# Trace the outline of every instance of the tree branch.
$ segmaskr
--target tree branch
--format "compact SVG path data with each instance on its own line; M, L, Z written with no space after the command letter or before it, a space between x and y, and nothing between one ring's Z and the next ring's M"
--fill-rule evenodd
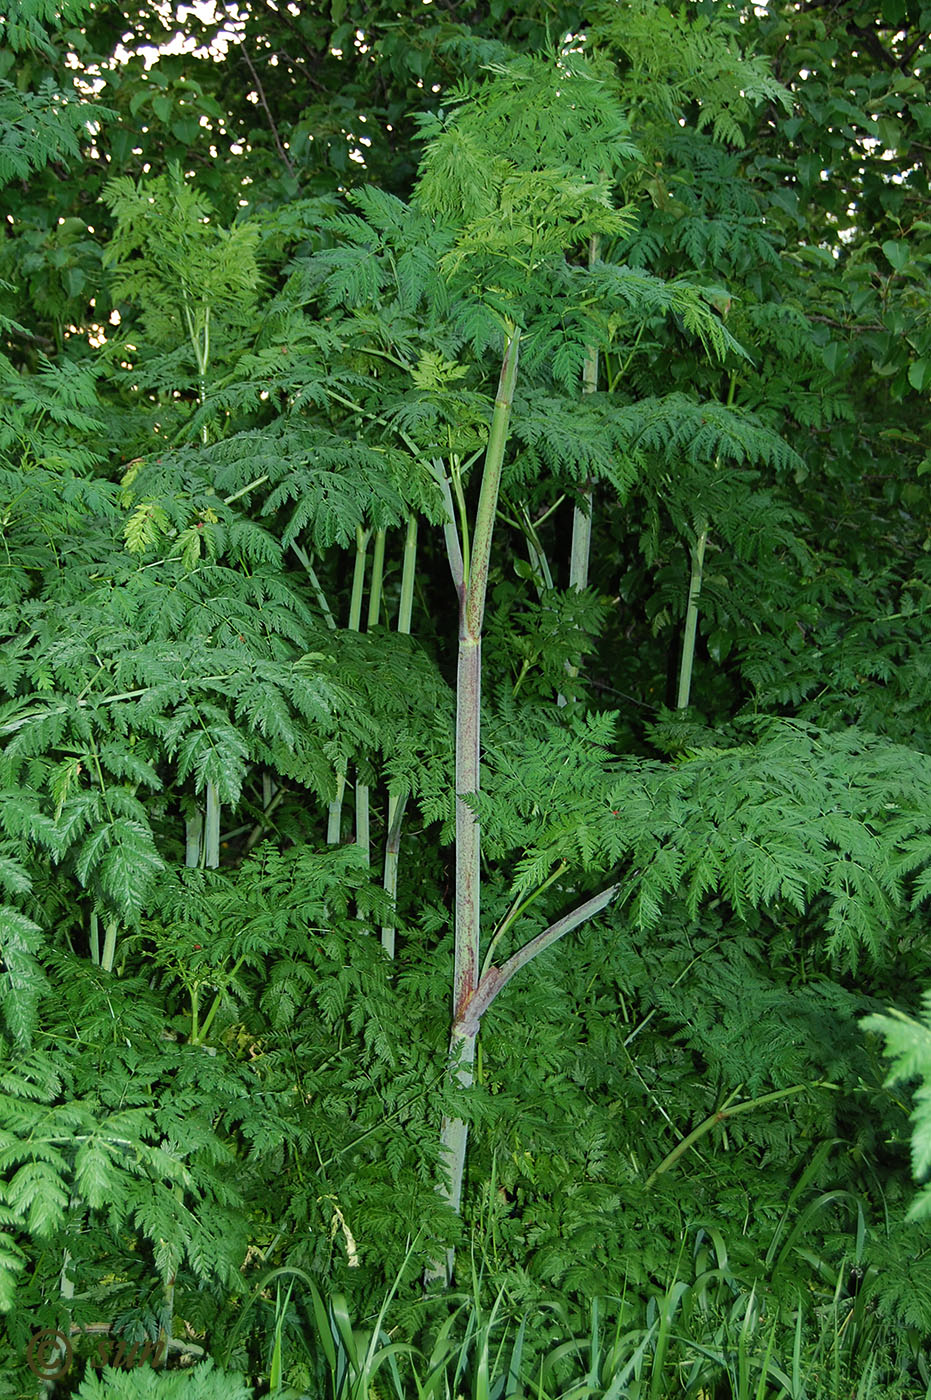
M244 38L240 46L243 57L249 69L259 97L260 104L266 115L273 138L280 158L291 176L295 177L295 170L282 143L275 123L268 105L263 86L248 51Z

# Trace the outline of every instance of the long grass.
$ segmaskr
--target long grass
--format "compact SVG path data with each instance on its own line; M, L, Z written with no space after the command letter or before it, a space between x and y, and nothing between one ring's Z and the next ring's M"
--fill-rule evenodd
M723 1241L700 1230L688 1278L675 1276L647 1298L632 1294L590 1301L586 1314L571 1316L563 1299L527 1311L512 1303L506 1283L492 1288L473 1264L469 1291L422 1298L418 1307L404 1306L409 1336L402 1336L389 1317L413 1253L412 1245L393 1283L373 1315L357 1319L343 1293L324 1296L313 1279L301 1270L275 1269L261 1279L235 1330L242 1333L250 1307L274 1288L277 1302L269 1322L269 1393L285 1400L439 1400L690 1400L931 1400L931 1382L890 1376L878 1323L862 1309L854 1317L838 1271L831 1300L799 1295L791 1305L779 1301L766 1285L741 1281L731 1271ZM780 1229L773 1263L793 1232Z

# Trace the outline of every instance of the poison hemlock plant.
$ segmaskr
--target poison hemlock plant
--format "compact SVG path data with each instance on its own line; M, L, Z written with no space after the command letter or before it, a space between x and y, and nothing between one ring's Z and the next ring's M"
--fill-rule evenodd
M523 906L516 903L482 964L480 944L481 836L474 805L480 790L482 680L481 643L493 534L523 336L532 346L531 367L544 355L558 308L561 325L585 326L578 311L585 284L567 274L563 257L568 248L623 228L623 216L611 210L604 171L634 153L623 141L625 119L603 80L584 66L561 61L547 65L530 61L499 70L482 91L458 95L458 107L444 124L425 123L428 144L414 200L433 215L451 221L457 233L444 262L452 277L464 269L495 290L484 299L504 329L504 349L474 523L467 522L458 460L449 462L450 485L458 501L459 530L450 537L450 565L460 605L456 756L456 915L451 1067L461 1088L469 1088L480 1020L500 990L525 962L605 907L615 892L611 886L554 923L500 969L489 962L495 943ZM450 1172L449 1201L459 1210L468 1130L463 1119L445 1119L441 1139ZM692 310L693 326L715 332L696 300ZM566 860L542 876L537 894L558 879ZM580 361L587 363L596 330L592 325ZM632 288L618 305L637 305Z
M81 207L30 254L18 211L3 250L23 252L20 307L53 265L76 286L93 274L96 307L54 306L59 331L4 327L2 451L2 912L4 1325L12 1353L22 1356L37 1319L155 1338L186 1330L238 1371L281 1370L300 1323L293 1294L266 1292L269 1279L305 1276L368 1328L417 1231L420 1265L470 1243L535 1363L548 1353L546 1316L587 1337L589 1377L604 1333L592 1298L623 1297L617 1326L638 1328L632 1354L598 1372L660 1390L669 1364L701 1394L730 1367L734 1390L775 1356L787 1374L880 1354L886 1375L915 1379L931 1317L924 1244L895 1218L908 1188L883 1162L894 1109L873 1089L856 1023L870 996L928 982L924 901L931 787L924 751L926 605L919 500L899 493L859 502L850 541L820 534L822 484L850 479L843 446L865 398L837 377L838 328L801 312L848 314L800 269L797 230L781 244L792 190L769 199L768 134L750 155L728 149L764 101L776 133L785 95L743 47L764 16L702 16L638 1L604 17L627 91L585 53L513 60L502 38L455 32L407 46L423 65L492 63L421 123L428 146L409 202L374 184L297 200L262 174L259 135L240 165L206 161L192 182L149 148L227 69L161 55L152 82L106 64L116 104L146 116L139 164L112 151L108 264L122 322L98 357L84 332L107 318L100 243ZM675 715L659 705L688 609L689 553L705 541L689 709ZM597 491L588 589L568 548L569 514ZM57 172L35 174L27 208L72 212ZM414 1288L396 1295L403 1336L422 1337L424 1302ZM278 145L276 164L305 172L327 140ZM677 1349L671 1327L700 1317L701 1355ZM332 818L341 785L354 788L357 828ZM294 26L315 52L324 21L306 6ZM372 73L409 20L392 12ZM106 35L110 13L86 24L75 53ZM885 294L910 266L891 240ZM492 1373L488 1348L474 1370L477 1395ZM889 199L912 199L912 185L881 181ZM276 82L249 33L248 60ZM708 93L692 86L699 51Z
M104 194L117 223L104 260L112 270L112 293L117 300L132 300L143 309L143 324L152 344L186 344L192 353L201 406L206 405L212 341L232 326L247 324L255 307L259 278L256 256L259 228L244 221L227 229L212 222L211 208L185 180L176 165L168 172L138 186L124 176L111 182ZM201 430L206 443L207 425L205 420Z
M593 872L624 863L626 823L600 825L589 808L579 811L578 792L592 797L595 785L579 786L553 826L552 845L528 852L526 807L511 841L523 854L508 911L493 932L491 950L482 963L479 950L479 830L508 821L515 788L500 787L490 805L480 796L479 767L482 676L479 658L494 505L505 473L504 459L510 431L517 432L516 387L523 373L532 379L546 359L548 309L559 306L559 328L573 324L573 295L585 285L586 269L565 269L558 247L593 232L580 224L582 186L573 186L572 217L541 232L533 202L536 186L558 189L557 178L534 166L522 176L518 161L532 162L517 125L512 160L493 161L484 137L519 92L525 116L531 107L533 81L544 82L527 64L497 76L441 126L426 129L431 140L415 202L450 222L451 244L440 260L449 280L446 296L456 297L462 272L480 267L483 282L495 289L481 304L450 303L474 335L473 349L483 348L493 335L494 318L499 319L505 347L474 526L468 528L460 454L444 453L440 442L426 446L441 414L428 399L415 419L408 408L396 410L395 422L413 450L423 433L424 450L448 458L440 476L435 454L430 459L448 501L447 546L461 605L456 798L457 918L451 1061L461 1087L469 1087L480 1019L513 974L537 953L607 905L619 887L609 886L548 926L501 965L491 955L529 905L546 893L548 903L565 886L561 876L576 860ZM836 947L855 957L859 942L878 939L881 911L896 897L891 848L878 881L843 862L834 876L833 837L806 836L795 875L788 861L776 860L753 840L746 846L733 824L726 825L727 855L713 856L701 831L707 798L701 797L691 810L696 823L677 824L688 852L669 860L653 827L636 860L637 875L629 890L639 917L649 925L658 917L663 897L680 889L694 862L693 915L706 892L721 888L739 911L787 898L800 911L832 889L829 919ZM732 340L691 289L599 264L588 272L605 319L601 326L576 319L581 349L610 327L611 306L618 306L621 325L635 321L638 309L681 311L686 327L706 336L718 351L731 350ZM379 250L393 226L398 232L410 216L400 206L368 192L357 201L366 212L378 211L372 231L354 217L334 226L351 239L349 249L319 255L331 306L340 291L365 304L384 279L379 260L358 261L366 245ZM771 824L778 802L795 840L821 810L817 800L786 811L783 798L754 796L753 750L734 750L735 767L722 756L709 764L709 779L716 790L726 767L735 817L742 809ZM741 432L753 450L789 462L792 454L762 429L719 407L717 431L729 434L729 451L742 455ZM465 1122L453 1117L444 1124L443 1147L453 1165L449 1201L458 1205L464 1161ZM825 782L839 791L845 782L844 756L826 748ZM525 439L538 444L546 422L546 402L529 410ZM631 810L631 792L618 787L605 803L627 815ZM449 388L468 373L449 360L442 371ZM678 408L680 421L668 434L673 441L689 413L701 411L685 402ZM450 812L444 788L439 789L430 815ZM707 428L707 469L713 473L715 430ZM370 326L373 308L349 318L362 332ZM803 753L809 762L819 750L804 742L785 774ZM421 357L414 383L432 389ZM561 70L548 80L570 91L569 73ZM655 451L655 440L641 426L642 452ZM546 769L547 747L540 747L531 763ZM533 348L518 372L517 353L525 343ZM654 770L660 788L671 780L668 770ZM539 168L547 156L542 146L535 153ZM521 281L512 288L514 269L520 267ZM548 751L563 751L552 735ZM727 488L722 481L722 518ZM524 214L519 197L530 201ZM551 254L546 239L557 240ZM563 735L572 749L573 733Z

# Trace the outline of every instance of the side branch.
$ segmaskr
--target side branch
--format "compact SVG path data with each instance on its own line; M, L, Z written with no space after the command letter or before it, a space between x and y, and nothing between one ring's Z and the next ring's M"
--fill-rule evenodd
M464 1010L461 1026L461 1033L468 1036L477 1034L481 1018L500 992L517 972L547 948L588 920L603 911L612 900L620 888L620 884L613 884L550 925L511 956L501 967L491 966L486 970Z

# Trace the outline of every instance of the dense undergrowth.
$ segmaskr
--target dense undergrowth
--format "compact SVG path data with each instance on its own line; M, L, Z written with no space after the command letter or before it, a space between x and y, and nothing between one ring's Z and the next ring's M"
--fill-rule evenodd
M382 77L354 113L406 123L401 157L376 133L359 181L339 153L354 122L315 112L325 157L311 151L287 85L254 89L271 129L190 174L199 142L238 120L223 61L174 55L97 69L119 35L100 6L29 3L0 23L4 241L0 424L0 956L0 1395L244 1397L252 1392L346 1400L667 1400L918 1400L931 1392L931 1238L908 1169L910 1095L885 1082L884 1035L901 1078L931 1076L926 1027L877 1012L918 1006L931 977L925 922L931 871L926 434L928 224L917 213L924 167L889 111L920 126L928 107L904 70L925 60L925 16L886 4L874 42L919 36L897 77L861 86L854 61L835 167L855 210L844 236L812 156L838 36L797 13L783 42L779 7L619 5L592 15L590 39L561 11L557 47L536 12L430 30L405 98L390 16L370 16ZM869 164L870 104L903 175L891 181ZM918 1174L929 1162L926 1089L913 1151ZM326 62L334 61L346 6L333 4ZM85 90L62 102L72 70L105 80ZM87 176L80 194L60 183L66 159ZM319 16L290 14L308 44Z

